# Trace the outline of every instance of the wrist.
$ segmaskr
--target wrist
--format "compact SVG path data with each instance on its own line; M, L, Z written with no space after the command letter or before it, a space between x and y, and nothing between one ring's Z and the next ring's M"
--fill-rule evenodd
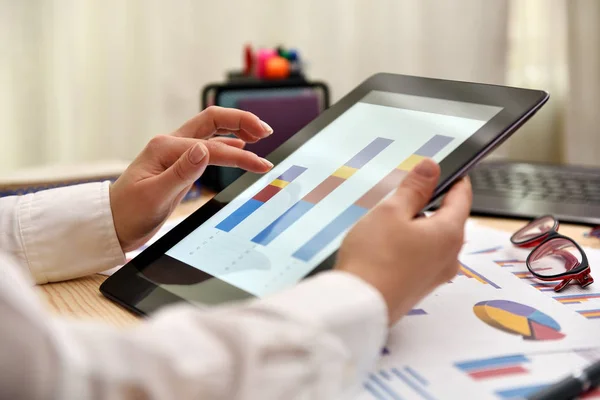
M115 232L121 248L124 253L130 250L127 244L123 239L123 229L121 225L121 213L119 209L118 190L115 191L115 185L118 181L109 185L109 202L112 215Z
M410 289L410 284L409 279L399 279L392 278L387 274L382 274L378 273L376 268L370 268L364 265L358 268L354 268L346 265L340 265L335 268L352 275L358 279L378 293L386 307L389 327L394 325L399 319L410 311L418 301L418 297L413 295ZM403 282L398 285L398 281Z

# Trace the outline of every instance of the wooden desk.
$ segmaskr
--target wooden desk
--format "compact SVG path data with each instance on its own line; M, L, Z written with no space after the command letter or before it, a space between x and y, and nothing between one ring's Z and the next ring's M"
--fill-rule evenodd
M98 321L103 321L119 327L129 326L140 321L139 317L104 297L99 291L99 287L108 276L97 274L64 282L44 284L38 287L40 294L46 301L51 311L60 315L82 319L92 319ZM181 204L173 213L172 218L177 218L189 215L211 198L213 194L206 194L195 200Z
M65 282L48 284L40 286L39 290L53 312L66 316L83 319L93 319L97 321L104 321L119 327L130 326L141 320L137 316L105 298L98 290L99 286L108 277L96 274L86 277ZM593 238L585 238L583 233L590 230L586 227L571 225L561 225L560 232L575 239L582 245L590 247L600 248L600 240ZM511 220L507 219L481 218L472 218L486 226L510 232L514 232L523 225L524 221ZM174 212L174 218L188 215L210 199L211 195L204 195L200 199L183 204Z

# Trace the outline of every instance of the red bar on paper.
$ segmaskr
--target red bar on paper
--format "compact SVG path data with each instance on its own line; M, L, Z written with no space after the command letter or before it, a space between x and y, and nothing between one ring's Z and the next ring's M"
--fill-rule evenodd
M469 373L469 376L476 380L484 379L503 376L518 374L529 373L523 366L517 365L519 366L512 366L506 367L496 368L485 370L474 371Z

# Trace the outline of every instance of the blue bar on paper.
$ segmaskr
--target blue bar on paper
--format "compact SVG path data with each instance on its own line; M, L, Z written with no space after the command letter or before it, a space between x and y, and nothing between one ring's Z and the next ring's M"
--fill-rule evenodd
M534 385L497 391L494 393L500 397L500 398L505 399L518 399L525 398L547 387L549 385L544 384L542 385Z
M469 371L481 369L485 369L493 367L498 367L510 365L520 364L525 363L530 361L524 354L518 354L516 355L506 356L484 359L465 362L457 363L456 362L455 366L463 371Z
M230 231L234 228L265 203L254 199L250 199L240 207L233 212L226 218L216 226L216 228L226 232Z
M263 245L267 245L299 219L311 209L315 204L300 200L279 217L267 227L264 229L252 239L252 242Z
M363 167L366 163L370 161L393 142L393 140L384 138L378 137L348 161L344 165L349 167L358 169Z
M343 212L307 242L292 255L294 257L304 261L308 261L330 243L339 235L349 228L361 218L368 210L362 207L352 205Z
M299 176L305 171L307 170L307 168L299 166L293 165L292 166L282 173L277 179L288 182L291 182Z
M420 395L420 397L426 400L434 400L436 398L431 395L423 388L417 383L416 383L408 377L406 376L396 368L392 368L391 370L393 374L401 380L407 385L415 392Z
M388 395L393 399L396 400L402 400L402 396L401 398L388 384L383 381L378 377L376 375L370 374L370 380L374 383Z
M391 380L391 377L388 372L384 370L380 370L379 372L381 376L385 378L387 380Z
M371 395L373 397L377 400L388 400L387 398L380 393L369 383L365 383L364 386L365 388Z
M442 135L436 135L422 146L422 147L417 150L414 154L419 155L425 157L433 157L448 144L455 138Z
M425 386L429 385L429 382L416 371L410 367L409 368L408 366L404 368L405 371L422 385Z

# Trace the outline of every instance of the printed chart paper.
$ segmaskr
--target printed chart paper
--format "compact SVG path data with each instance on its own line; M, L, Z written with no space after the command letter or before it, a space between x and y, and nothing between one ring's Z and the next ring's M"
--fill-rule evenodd
M597 287L579 288L571 284L562 292L558 294L524 276L524 260L530 250L514 248L509 241L510 235L469 222L466 233L466 240L459 262L459 274L449 282L443 285L419 304L393 328L378 364L365 381L358 396L359 400L416 399L520 399L600 358L600 326L595 315L600 299ZM591 263L600 259L600 251L585 248ZM600 392L589 394L590 398L600 397Z

